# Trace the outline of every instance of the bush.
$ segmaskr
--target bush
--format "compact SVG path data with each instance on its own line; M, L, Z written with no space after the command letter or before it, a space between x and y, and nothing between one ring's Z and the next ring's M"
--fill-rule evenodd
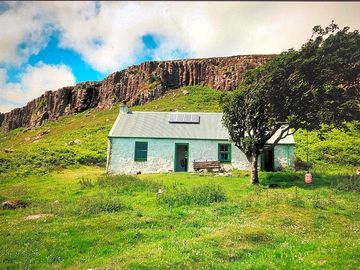
M360 175L353 175L348 177L338 178L338 179L335 185L335 187L339 190L353 192L360 193Z
M195 204L193 205L208 205L211 203L224 201L226 198L222 188L218 185L208 184L207 185L199 186L195 187L190 190L185 188L180 188L175 185L167 190L162 194L158 195L158 204L165 204L171 207L178 206Z
M76 214L89 215L99 214L104 212L107 213L117 212L123 210L128 209L118 198L114 197L107 196L107 197L97 198L99 197L86 197L81 199L78 204L75 208L74 211Z
M144 179L146 180L142 180L135 176L129 175L119 175L115 176L103 176L98 178L97 180L97 184L101 187L109 187L117 189L124 192L141 191L142 191L146 190L155 192L156 191L160 188L159 184L150 180Z
M298 190L296 187L295 191L295 195L294 197L290 199L291 204L295 207L301 208L305 207L305 202L301 197L298 192Z
M79 183L82 189L94 187L94 185L91 180L91 179L86 178L82 177L79 181Z

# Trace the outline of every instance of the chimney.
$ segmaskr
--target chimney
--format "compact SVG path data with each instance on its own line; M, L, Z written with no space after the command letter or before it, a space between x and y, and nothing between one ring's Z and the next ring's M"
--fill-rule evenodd
M120 114L127 114L129 111L128 106L125 104L128 103L124 100L120 106Z

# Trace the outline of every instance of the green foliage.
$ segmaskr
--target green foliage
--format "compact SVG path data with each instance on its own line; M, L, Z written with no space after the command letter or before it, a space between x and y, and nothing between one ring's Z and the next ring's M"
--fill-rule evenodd
M175 207L178 206L195 204L196 205L208 205L215 202L220 202L226 200L225 194L221 186L217 185L209 184L201 186L194 187L190 190L182 187L180 187L175 184L170 188L169 188L162 193L158 197L158 204L165 204L171 207Z
M35 100L36 104L35 112L36 110L36 112L40 111L45 107L46 103L46 102L45 98L41 97L40 97Z
M305 207L305 203L304 199L300 196L297 187L295 190L295 194L293 198L290 199L291 203L294 207L298 207L303 208Z
M279 55L264 65L245 73L244 82L237 93L230 95L224 94L220 100L224 112L223 121L229 132L231 138L239 149L245 154L251 164L252 170L251 179L252 183L258 183L257 168L257 158L263 149L266 143L280 127L284 127L271 147L288 134L302 128L308 130L318 130L322 133L336 128L344 130L348 129L346 123L360 119L360 89L359 85L360 75L359 71L360 55L360 35L358 31L350 32L348 27L338 31L338 26L333 23L324 29L319 26L314 27L313 32L314 40L312 38L296 51L292 49ZM349 163L355 165L358 159L350 154L346 158ZM329 153L328 158L332 160L335 156Z
M141 186L131 193L117 192L124 187L111 180L100 187L97 179L103 177L104 168L90 167L81 167L50 173L42 176L14 177L0 182L0 199L11 200L26 196L31 203L28 207L14 210L0 210L1 221L0 232L0 269L130 269L137 268L162 269L191 269L195 268L212 269L311 269L322 268L326 269L359 268L359 262L357 258L359 237L357 226L360 221L358 194L351 191L338 190L335 180L341 176L315 174L313 185L304 185L302 180L284 180L278 188L271 189L266 186L249 186L246 176L227 177L205 174L172 173L141 175L132 180ZM185 189L193 197L171 207L166 203L159 202L161 196L174 191L174 183L178 189ZM220 186L227 199L212 203L211 193L207 185ZM150 191L139 182L148 180L162 184L163 193ZM90 188L82 188L78 181L82 178L92 182L94 186ZM28 219L40 214L48 214L34 219Z
M79 183L81 187L81 188L85 189L83 188L90 188L94 187L94 185L91 179L86 178L82 177L79 181Z
M352 124L346 127L350 130L347 132L342 132L338 130L335 130L325 133L321 139L318 132L308 132L309 161L314 163L314 169L324 168L322 170L341 170L341 168L348 168L351 170L360 164L360 141L359 130L356 126L356 121ZM307 132L304 130L299 130L293 135L296 142L295 154L299 160L306 162L306 150Z
M160 184L157 183L148 179L142 180L137 177L130 175L122 175L110 176L106 175L108 176L103 176L98 178L97 180L97 184L101 187L105 187L110 188L113 190L117 190L123 192L145 191L146 190L152 192L156 192L160 188Z
M94 215L102 213L109 213L118 212L127 209L127 207L123 205L123 204L120 199L109 196L103 197L98 197L94 196L92 197L85 197L81 198L75 207L73 211L75 214L82 215Z
M149 81L151 83L156 82L160 82L161 81L160 77L155 74L152 73L150 76Z
M5 133L0 133L0 149L11 148L15 150L13 153L5 153L0 150L0 175L15 176L24 176L32 174L41 175L56 169L81 166L82 165L96 165L105 167L106 162L107 140L107 136L118 114L118 105L112 109L99 111L97 110L89 110L76 114L62 117L56 121L48 121L42 126L33 128L29 130L21 128ZM169 111L181 110L198 111L215 111L219 110L218 99L220 93L208 87L192 86L170 91L163 97L141 106L130 108L134 110ZM78 139L81 143L75 144L69 143ZM182 91L187 91L189 94L184 95Z
M292 182L300 180L302 180L304 176L302 172L289 172L283 171L285 172L269 172L261 176L261 183L265 185L274 184L276 183L277 184L284 182Z
M353 175L345 177L342 178L338 178L336 182L335 187L339 190L350 192L360 193L360 175Z
M164 95L160 98L146 104L140 106L136 106L130 109L137 111L188 111L221 112L220 107L218 101L221 93L220 91L216 91L206 86L189 86L185 87L175 90L170 90L166 91Z

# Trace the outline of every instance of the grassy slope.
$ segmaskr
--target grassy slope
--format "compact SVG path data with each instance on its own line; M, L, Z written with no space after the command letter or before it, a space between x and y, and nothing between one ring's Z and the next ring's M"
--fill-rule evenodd
M56 168L60 168L72 166L83 165L96 164L104 166L106 161L107 135L118 114L118 106L115 106L110 110L99 111L95 110L90 110L74 115L62 117L57 121L48 121L43 126L34 128L28 131L22 128L14 130L6 134L0 134L0 150L8 148L15 150L13 153L8 153L0 152L0 161L2 165L0 168L0 175L3 173L17 175L27 175L30 173L36 173L40 174ZM207 87L193 86L171 91L164 97L142 106L133 107L132 110L149 110L162 111L175 110L177 106L179 111L219 111L218 98L220 92L215 91ZM81 144L68 145L69 142L77 139L81 140ZM43 132L49 130L50 132L41 136L39 141L36 141L36 137ZM185 90L190 93L186 95L182 94Z
M135 187L118 186L100 187L95 179L105 171L103 167L84 167L78 165L97 163L103 166L106 156L106 136L119 111L117 106L111 110L101 111L90 111L62 118L26 132L22 128L0 137L0 148L14 148L14 153L0 155L3 176L0 180L0 201L11 199L21 199L30 201L29 208L14 210L0 210L0 269L85 269L89 268L106 269L184 269L188 268L241 269L360 269L359 251L360 206L357 193L339 191L330 185L335 176L315 175L315 185L304 186L301 180L302 176L282 175L284 181L280 189L256 188L248 186L248 177L244 175L229 177L189 174L172 174L140 175L141 180L149 179L164 187L165 192L172 189L174 184L185 189L209 183L216 183L222 187L227 199L223 202L214 203L208 206L194 205L171 207L158 203L154 189ZM177 104L179 110L192 111L218 111L217 98L219 93L203 87L188 87L189 95L183 95L182 89L171 92L165 97L140 107L134 107L133 110L174 110ZM333 149L342 145L346 148L340 153L346 153L346 149L357 149L358 132L344 138L335 132L328 141L320 142L311 134L311 147L320 147L315 149ZM304 157L304 134L299 133L296 138L298 143L297 152L300 157ZM36 220L25 220L25 216L51 212L54 216ZM85 177L95 185L86 189L78 182ZM49 173L41 176L37 174L61 167L78 167ZM40 141L32 142L38 134L49 129L50 133L41 136ZM81 144L67 145L68 141L80 139ZM311 157L321 159L317 151L312 151ZM262 173L262 179L270 175ZM116 213L111 211L118 206ZM275 180L281 179L276 174Z
M28 130L20 128L5 134L0 134L0 175L16 175L43 174L54 169L82 165L96 165L104 166L106 159L107 135L118 113L118 105L110 110L99 111L90 110L74 115L66 116L55 122L48 121L42 126ZM315 133L309 133L310 151L310 159L314 164L316 169L345 170L349 172L360 164L360 141L359 130L353 129L352 133L346 134L335 131L329 134L327 140L320 142ZM168 92L164 97L141 106L132 107L132 110L157 111L220 111L218 100L220 93L207 87L193 86ZM306 137L304 132L299 132L295 134L296 144L296 156L306 161ZM81 144L68 145L69 141L80 139ZM15 149L14 153L3 153L6 148ZM47 130L51 131L47 134L40 136L40 140L36 140L37 136ZM188 95L184 95L183 91L188 91Z
M318 178L315 185L305 187L301 181L293 181L279 189L256 188L249 186L247 177L242 176L226 177L206 175L176 174L140 175L141 179L159 183L167 193L175 184L184 189L211 183L220 185L226 196L226 201L203 206L194 204L185 206L170 207L157 202L156 188L140 187L139 184L101 187L96 183L95 178L103 173L102 169L91 167L82 167L77 169L54 172L41 177L33 176L28 178L8 180L0 185L1 198L20 198L32 201L29 208L15 210L0 210L2 225L0 229L0 269L90 269L198 269L202 267L208 269L356 269L360 268L359 251L360 207L357 194L339 191L329 187L328 178ZM105 203L111 205L115 200L125 207L113 213L110 208L94 213L90 211ZM24 220L27 216L41 213L54 214L54 216L35 220ZM83 187L78 181L84 177L94 183L92 187Z
M353 172L360 164L360 132L359 125L354 124L349 126L351 131L346 133L335 130L325 135L325 140L320 140L317 132L308 132L309 150L309 161L314 164L315 169L321 170L340 171L344 171ZM296 147L295 153L298 158L306 162L306 146L307 136L306 131L299 130L295 135Z
M16 151L12 153L5 153L0 150L0 175L17 175L42 174L57 168L61 168L82 165L96 165L104 166L106 159L107 135L118 113L118 105L112 109L102 111L90 110L74 115L66 116L55 122L46 122L43 126L32 129L28 131L24 129L17 129L5 134L0 134L0 149L12 148ZM315 133L310 133L310 159L315 165L316 169L344 170L351 172L360 162L360 132L354 130L348 135L336 131L330 133L326 141L319 141ZM207 87L193 86L168 92L164 97L141 106L132 107L132 110L165 111L220 111L218 100L220 93ZM297 144L296 155L303 160L306 160L306 137L304 132L299 132L294 135ZM67 145L68 141L80 139L81 144ZM35 140L38 135L50 129L50 133L42 135L39 141ZM184 96L183 91L190 92Z

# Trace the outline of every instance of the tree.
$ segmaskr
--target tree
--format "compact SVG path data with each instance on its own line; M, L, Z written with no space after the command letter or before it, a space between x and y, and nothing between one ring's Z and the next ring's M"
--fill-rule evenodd
M274 147L280 140L302 128L308 130L319 130L320 134L333 128L337 128L346 131L346 123L360 118L359 102L360 98L360 36L358 31L349 32L349 27L339 30L337 25L333 23L324 29L320 26L314 26L312 36L298 51L291 49L282 53L268 63L245 74L244 79L238 90L221 96L220 102L224 112L223 123L228 128L230 137L238 148L244 153L250 163L251 177L251 182L255 184L259 183L257 161L268 140L280 129L279 135L269 147Z

